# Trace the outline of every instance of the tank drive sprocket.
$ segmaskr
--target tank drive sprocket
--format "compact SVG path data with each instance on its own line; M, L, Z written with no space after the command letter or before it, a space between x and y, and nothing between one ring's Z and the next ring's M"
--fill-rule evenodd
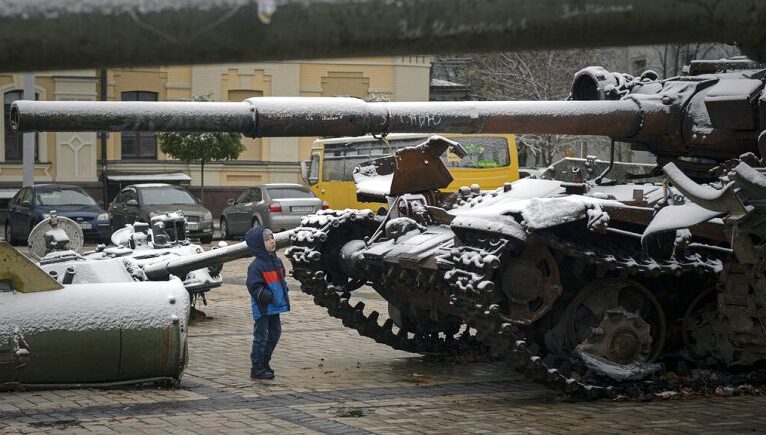
M416 353L434 355L449 355L472 359L481 358L487 353L487 349L473 337L467 327L455 328L454 323L449 323L445 326L408 329L403 321L395 321L395 315L379 324L380 313L373 311L366 315L363 301L351 306L350 300L351 292L366 284L366 280L356 280L346 275L339 260L344 245L353 240L362 240L372 235L380 224L370 210L327 210L305 218L300 227L293 231L291 247L285 251L293 266L292 274L301 284L301 290L312 296L316 304L327 309L328 314L341 320L346 327L357 330L359 334L396 349ZM409 279L397 267L386 268L383 273L401 280ZM419 279L434 279L433 275L417 274L411 278L416 286ZM382 281L375 285L380 292Z

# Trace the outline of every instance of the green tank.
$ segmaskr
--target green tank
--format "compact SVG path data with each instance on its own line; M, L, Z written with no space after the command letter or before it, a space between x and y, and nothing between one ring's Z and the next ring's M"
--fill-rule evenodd
M53 216L39 223L30 234L30 254L40 261L35 264L4 241L0 244L0 389L41 388L99 387L150 382L177 385L187 363L187 334L191 301L197 295L220 285L222 263L252 255L244 242L205 251L185 238L183 217L174 213L153 218L152 223L136 223L118 231L113 238L120 245L110 247L100 246L94 251L80 252L82 233L78 224L53 212ZM289 234L281 233L276 236L278 246L284 247L289 240Z
M0 242L0 256L3 266L0 270L0 389L68 387L116 385L124 383L157 382L178 383L187 362L187 326L189 311L189 298L183 283L176 278L161 282L120 282L81 284L69 284L75 275L84 273L71 266L62 276L44 271L5 242ZM118 259L102 266L112 272L124 271L124 264Z

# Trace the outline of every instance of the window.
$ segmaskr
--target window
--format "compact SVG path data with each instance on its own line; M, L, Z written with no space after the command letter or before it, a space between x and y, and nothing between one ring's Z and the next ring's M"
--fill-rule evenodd
M315 184L318 180L319 164L320 154L312 154L310 166L309 171L308 182L311 184Z
M440 157L447 167L474 168L491 168L508 166L510 162L509 155L508 144L506 139L501 137L487 136L466 136L464 137L452 138L463 146L467 153L466 157L460 159L449 150Z
M412 139L394 139L387 144L381 141L362 141L343 144L329 144L325 146L322 181L353 181L353 172L355 168L364 162L392 154L401 148L416 146L425 142L427 138L414 138ZM460 143L466 150L467 156L461 159L449 150L440 156L445 165L449 168L489 168L504 167L510 164L509 149L507 139L496 136L461 136L451 138Z
M11 102L18 100L23 99L23 90L14 90L4 93L4 99L5 129L4 133L5 153L5 161L21 161L23 157L23 134L16 134L11 131L10 120ZM39 134L35 133L35 162L39 161ZM35 99L39 99L39 94L35 93Z
M29 188L24 188L19 199L19 205L23 205L25 203L23 202L28 202L31 206L32 194L32 190Z
M192 205L197 203L193 196L188 192L180 188L172 187L154 187L150 188L145 188L141 189L141 197L143 205L178 205Z
M122 144L122 159L156 159L157 154L156 139L155 133L151 132L123 132L121 136ZM122 101L157 101L157 93L145 91L130 91L121 93L121 97Z
M96 205L95 201L84 191L77 189L37 189L35 193L35 205L52 206L73 205L92 206Z
M126 203L130 200L134 200L138 201L138 197L136 192L132 189L128 189L128 190L123 191L121 195L122 199L122 202Z
M248 190L241 194L240 197L234 202L238 204L243 204L248 203L252 201L252 195L250 190Z
M647 60L644 58L641 58L637 59L633 59L631 63L631 67L633 74L637 76L642 74L647 68Z
M253 188L251 192L251 201L255 202L259 202L262 201L262 191L258 188Z
M278 199L305 198L314 198L314 195L307 189L296 187L293 188L289 187L282 188L271 188L267 189L269 194L270 198L275 200Z

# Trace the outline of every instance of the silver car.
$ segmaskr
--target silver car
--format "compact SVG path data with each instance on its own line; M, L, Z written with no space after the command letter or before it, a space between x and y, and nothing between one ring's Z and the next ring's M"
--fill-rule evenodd
M266 226L275 231L282 231L298 227L302 217L328 207L327 203L318 198L306 187L298 184L272 183L249 188L236 199L227 200L228 207L223 210L220 222L221 239L226 239L243 236L251 227L262 225Z

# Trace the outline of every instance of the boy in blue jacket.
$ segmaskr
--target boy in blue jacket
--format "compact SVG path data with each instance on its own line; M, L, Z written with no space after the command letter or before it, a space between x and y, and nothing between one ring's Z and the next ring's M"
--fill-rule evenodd
M253 339L251 357L251 379L274 379L274 373L269 364L273 352L281 335L281 324L279 315L290 310L290 306L284 266L276 254L276 244L273 233L270 229L259 226L248 231L245 236L245 241L255 258L248 268L246 285L251 297L251 305L254 322Z

